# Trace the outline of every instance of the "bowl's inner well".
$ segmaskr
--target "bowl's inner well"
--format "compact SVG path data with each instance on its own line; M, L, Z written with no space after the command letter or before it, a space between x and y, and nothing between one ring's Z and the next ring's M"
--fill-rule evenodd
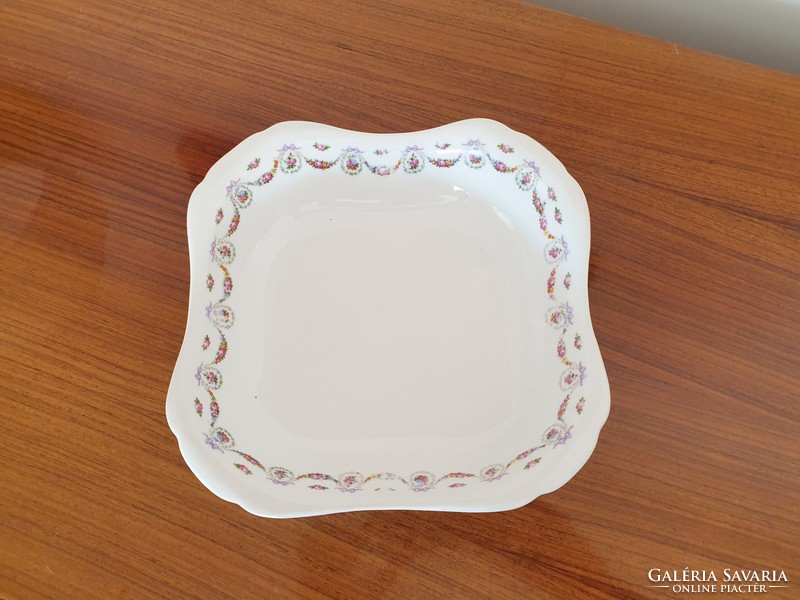
M536 395L537 363L544 318L535 308L542 260L523 242L526 238L479 184L468 190L441 179L396 178L389 186L376 177L359 184L348 178L301 182L264 200L259 215L249 215L238 235L236 289L231 301L237 316L236 337L226 361L226 379L237 383L250 402L252 414L242 415L251 430L256 419L267 443L300 447L324 438L342 449L351 441L370 441L410 447L435 439L437 444L469 447L473 438L495 437L515 420L515 411ZM524 437L530 438L530 415ZM248 235L247 224L258 235Z

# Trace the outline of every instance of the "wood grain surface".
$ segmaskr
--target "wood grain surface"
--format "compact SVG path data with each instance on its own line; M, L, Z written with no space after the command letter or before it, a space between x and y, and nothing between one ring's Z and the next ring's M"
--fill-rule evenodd
M168 598L663 598L692 596L650 586L648 570L772 569L785 571L789 587L767 589L769 598L800 598L798 434L800 315L800 79L622 32L518 2L189 2L185 0L9 0L0 9L0 266L0 342L2 349L2 442L0 446L0 597L7 599ZM165 394L183 335L189 284L185 215L189 195L211 164L242 139L279 121L299 119L373 132L413 131L475 116L496 119L539 140L561 159L587 192L593 227L590 291L593 318L612 387L612 413L589 464L565 487L518 510L493 514L369 512L280 521L257 518L209 493L187 469L164 417Z

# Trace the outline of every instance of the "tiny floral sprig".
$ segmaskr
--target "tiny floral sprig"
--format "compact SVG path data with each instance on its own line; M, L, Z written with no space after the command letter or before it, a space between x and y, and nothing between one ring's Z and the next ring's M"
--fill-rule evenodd
M564 414L565 414L570 398L569 394L563 400L558 410L557 417L562 420Z
M248 165L246 170L249 171L253 170L259 167L261 162L261 158L255 158L255 159L251 161Z
M387 176L397 172L403 164L403 160L402 158L393 165L374 165L365 160L364 165L368 171L379 176ZM412 155L408 160L407 168L412 169L415 167L410 163L415 159Z
M207 277L206 282L206 286L208 290L208 291L212 291L215 284L215 280L211 274L208 274Z
M231 235L237 231L240 221L240 214L237 210L234 214L228 228L228 235Z
M281 166L281 161L276 158L272 162L272 168L262 173L260 177L251 183L252 185L261 186L266 185L275 178L275 176L278 172L278 170ZM297 165L297 159L293 157L295 156L294 153L290 153L286 160L293 166ZM285 169L288 165L284 165ZM289 159L293 159L290 162Z
M575 348L579 350L582 349L582 339L580 335L576 333L575 335L574 342L573 344Z
M497 147L501 151L506 154L514 153L514 148L506 144L498 144Z
M443 477L443 479L452 478L450 479L461 478L471 478L476 476L472 473L462 472L452 472Z
M532 201L537 213L541 216L544 212L545 205L539 196L536 191L533 191L532 196Z
M334 478L326 474L317 472L309 473L299 476L298 479L305 478L315 480L333 480Z
M456 165L458 159L453 160L453 159L438 158L430 157L429 159L430 163L437 167L442 168L448 168L452 167Z
M571 274L569 271L565 276L563 282L563 284L566 289L570 289L571 285Z
M223 361L227 353L228 345L227 341L223 338L218 348L214 361L215 363L219 363Z
M234 466L242 472L246 474L247 475L252 475L252 472L246 465L238 463L235 463Z
M335 162L328 161L320 159L306 159L307 164L313 168L320 170L326 170L331 168L335 163Z
M240 456L253 465L257 467L263 471L267 471L263 464L252 456L244 452L236 451Z
M207 350L210 346L211 345L211 341L209 335L205 335L204 339L202 343L202 348L203 350Z
M507 164L499 160L495 160L491 162L496 170L501 173L514 172L517 168L510 168Z
M198 398L194 398L194 405L196 414L200 417L204 416L203 415L203 405Z
M222 221L224 217L224 213L221 207L217 212L215 216L215 223L218 224Z
M324 151L329 150L330 146L325 144L319 143L314 143L313 146L316 150L320 151Z

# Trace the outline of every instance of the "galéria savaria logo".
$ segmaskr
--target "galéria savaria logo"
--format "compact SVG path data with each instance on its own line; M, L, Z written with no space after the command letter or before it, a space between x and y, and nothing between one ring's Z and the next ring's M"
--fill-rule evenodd
M733 593L737 594L758 593L764 593L790 587L789 579L783 570L758 570L726 568L722 570L699 570L686 568L682 570L660 568L656 567L649 570L647 576L651 588L660 588L673 593Z

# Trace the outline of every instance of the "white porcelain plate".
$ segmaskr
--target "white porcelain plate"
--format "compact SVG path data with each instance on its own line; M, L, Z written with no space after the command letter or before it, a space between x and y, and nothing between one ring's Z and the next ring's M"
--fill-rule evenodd
M282 123L249 138L220 160L193 193L188 209L191 285L186 334L169 389L166 415L188 466L209 490L259 516L289 517L368 509L491 511L518 507L565 484L589 458L610 408L608 383L591 324L588 305L589 214L583 193L558 160L537 142L494 121L475 119L417 133L367 134L304 122Z

